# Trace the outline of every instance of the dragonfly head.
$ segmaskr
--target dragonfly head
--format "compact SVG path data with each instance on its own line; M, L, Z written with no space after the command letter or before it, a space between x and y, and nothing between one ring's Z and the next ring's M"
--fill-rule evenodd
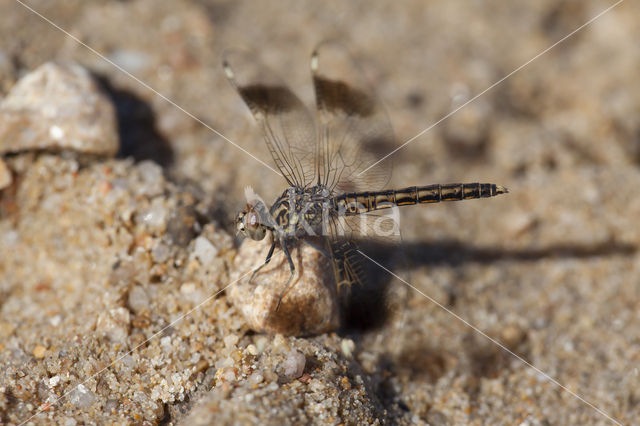
M266 234L267 228L262 222L259 213L255 210L254 206L248 204L244 210L240 212L236 218L236 227L237 233L257 241L264 239Z

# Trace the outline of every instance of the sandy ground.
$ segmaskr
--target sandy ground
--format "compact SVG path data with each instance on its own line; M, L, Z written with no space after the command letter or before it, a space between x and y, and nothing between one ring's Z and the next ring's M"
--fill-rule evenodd
M237 246L230 221L244 205L243 188L249 184L268 201L281 193L286 185L281 178L202 124L212 127L259 159L268 160L268 152L244 105L225 79L219 62L224 48L244 45L260 50L266 62L283 74L305 102L313 102L307 59L317 41L340 38L362 57L363 66L385 103L396 132L398 146L513 71L614 3L602 1L498 1L324 2L120 1L28 1L29 5L110 60L110 64L13 0L0 2L0 92L5 96L17 80L46 61L79 62L99 78L117 109L121 151L116 158L92 158L66 153L26 152L4 156L15 182L0 194L0 423L73 424L387 423L396 424L632 424L640 422L640 197L640 178L639 3L627 0L394 154L393 186L478 181L505 184L511 193L494 199L406 208L402 213L403 256L375 246L366 252L409 282L414 289L378 268L375 286L354 291L342 329L312 337L287 337L253 333L224 290L234 271ZM114 63L133 74L173 104L114 67Z

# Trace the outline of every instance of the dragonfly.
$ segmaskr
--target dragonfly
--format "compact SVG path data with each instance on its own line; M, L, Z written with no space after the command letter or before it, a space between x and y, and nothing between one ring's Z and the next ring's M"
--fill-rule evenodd
M225 53L223 64L225 74L246 104L262 131L266 145L277 168L286 181L287 189L269 206L258 197L248 199L245 208L235 217L236 233L254 240L261 240L271 234L271 245L263 264L252 273L251 283L261 268L269 263L277 246L283 251L289 264L290 275L279 296L276 312L293 282L296 269L289 249L300 240L309 243L331 260L338 289L355 284L366 285L366 278L357 242L362 238L396 239L399 234L397 219L381 212L401 206L492 197L509 192L504 186L488 183L468 183L434 184L396 189L385 189L391 177L391 163L386 161L371 167L375 160L371 147L393 144L394 139L392 126L373 87L364 76L359 64L342 44L334 42L322 42L313 50L310 63L315 97L315 116L279 76L260 61L253 52L234 50Z

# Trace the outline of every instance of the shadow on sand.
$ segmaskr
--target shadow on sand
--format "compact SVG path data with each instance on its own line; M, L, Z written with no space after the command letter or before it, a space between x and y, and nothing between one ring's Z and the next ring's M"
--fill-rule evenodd
M393 272L406 268L412 269L421 266L434 266L439 265L458 266L470 263L491 263L507 261L524 262L533 262L545 259L586 259L618 255L631 256L638 250L637 246L622 243L608 242L591 245L580 245L562 244L539 248L514 250L495 246L476 247L453 240L434 242L405 243L399 251L397 246L374 243L360 243L361 251ZM343 298L344 334L350 334L378 328L384 324L390 315L387 295L392 276L366 258L362 258L361 262L366 272L366 286L353 285L348 293Z

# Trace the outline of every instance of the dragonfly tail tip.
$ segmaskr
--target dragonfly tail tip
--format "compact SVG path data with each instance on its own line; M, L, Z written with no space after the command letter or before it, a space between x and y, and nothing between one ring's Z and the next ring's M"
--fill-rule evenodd
M495 193L496 195L509 193L509 192L508 188L505 187L500 185L496 185L496 189Z

